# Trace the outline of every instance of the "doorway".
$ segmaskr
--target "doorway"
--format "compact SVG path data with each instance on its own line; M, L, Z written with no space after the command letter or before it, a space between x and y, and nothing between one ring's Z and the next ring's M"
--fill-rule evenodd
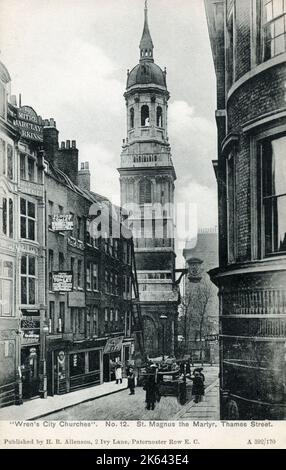
M22 383L23 388L22 391L23 395L23 399L28 399L39 395L39 346L35 346L31 347L25 347L21 349L21 361Z

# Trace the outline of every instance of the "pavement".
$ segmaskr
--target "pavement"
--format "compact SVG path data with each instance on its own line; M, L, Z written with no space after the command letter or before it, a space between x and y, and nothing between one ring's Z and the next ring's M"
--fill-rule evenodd
M210 420L215 421L220 419L219 406L219 380L217 377L214 382L206 388L204 397L201 402L195 403L193 400L186 404L174 417L175 420Z
M48 396L46 399L38 398L26 401L21 405L14 405L0 409L0 420L29 420L38 419L55 412L67 409L76 405L119 392L127 389L127 379L123 379L123 383L117 385L114 381L98 385L73 392L68 393L61 395Z

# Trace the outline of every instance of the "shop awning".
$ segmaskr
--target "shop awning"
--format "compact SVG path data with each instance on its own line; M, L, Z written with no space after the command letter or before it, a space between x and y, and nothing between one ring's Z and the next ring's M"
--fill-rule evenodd
M104 354L108 354L113 353L120 352L122 347L122 343L124 338L122 335L121 337L109 338L106 343L104 350Z

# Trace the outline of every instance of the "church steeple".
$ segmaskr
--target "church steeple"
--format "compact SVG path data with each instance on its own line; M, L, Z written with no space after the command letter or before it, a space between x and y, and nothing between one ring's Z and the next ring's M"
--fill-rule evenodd
M147 0L145 0L145 5L144 16L145 16L144 23L144 27L142 37L141 39L139 49L140 47L140 61L149 61L154 62L153 55L153 50L154 48L151 36L149 29L148 20L148 11Z

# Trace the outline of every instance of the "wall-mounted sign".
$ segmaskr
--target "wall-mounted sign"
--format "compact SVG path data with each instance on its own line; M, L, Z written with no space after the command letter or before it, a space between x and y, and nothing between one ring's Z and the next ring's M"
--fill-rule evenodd
M21 320L22 340L22 344L38 344L40 340L40 321L37 317L36 319L32 317L24 316L26 317Z
M117 337L108 339L104 349L104 354L108 354L118 352L120 352L122 347L122 343L124 338L123 336L121 337Z
M53 216L52 221L52 230L57 231L72 231L74 226L73 218L73 214L58 214Z
M43 141L43 122L42 120L31 107L27 106L23 106L17 110L17 117L13 121L14 126L18 128L21 134L24 139L29 140L41 142Z
M205 337L205 341L218 341L219 339L219 335L217 334L211 334L206 336Z
M53 291L56 292L69 292L73 290L73 273L69 271L63 271L59 272L53 272Z

